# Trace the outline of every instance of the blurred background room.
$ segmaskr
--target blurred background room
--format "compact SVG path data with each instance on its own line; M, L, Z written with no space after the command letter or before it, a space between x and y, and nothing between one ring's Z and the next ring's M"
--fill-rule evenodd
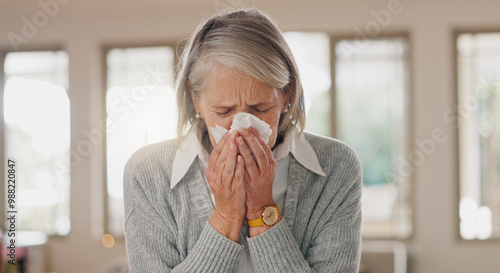
M174 86L175 65L188 37L202 20L229 9L255 7L264 11L276 20L297 60L306 95L308 131L340 139L353 147L362 161L364 173L361 273L497 273L500 269L500 0L277 0L273 1L255 0L0 0L0 171L5 179L0 187L1 273L14 272L101 273L128 272L124 236L122 176L124 165L134 151L145 145L175 137L177 119ZM8 266L11 241L15 240L16 267ZM8 235L14 219L15 236Z

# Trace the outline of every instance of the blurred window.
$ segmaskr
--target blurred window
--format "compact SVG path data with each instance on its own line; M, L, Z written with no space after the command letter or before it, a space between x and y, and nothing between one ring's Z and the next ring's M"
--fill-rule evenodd
M50 235L67 235L70 230L70 171L70 102L67 94L68 82L68 55L62 51L42 51L38 52L11 52L6 55L4 66L5 79L4 92L5 163L10 158L16 161L16 207L18 214L17 226L19 230L34 231L42 231ZM6 192L8 184L4 183Z
M332 135L331 126L331 97L330 92L331 84L330 37L324 33L306 32L285 32L284 36L295 58L304 90L307 117L306 122L306 130L322 135L328 136Z
M408 238L412 232L412 210L409 195L409 184L411 173L401 171L407 161L407 131L409 127L407 110L408 96L408 63L409 53L406 39L401 37L388 39L358 40L343 39L335 41L333 49L330 37L322 33L289 32L284 35L293 53L298 65L305 93L307 114L306 130L322 135L336 137L354 148L361 160L364 174L363 205L363 237L368 238ZM331 51L333 51L335 63L331 62ZM332 81L331 71L335 71L335 77ZM335 104L331 105L333 95Z
M409 195L411 171L405 170L412 162L407 153L408 137L408 104L409 52L406 38L400 37L388 39L360 40L341 40L336 43L335 52L335 88L337 137L354 148L361 160L363 168L363 182L364 186L362 198L363 220L362 232L364 237L385 238L408 238L412 232L412 210ZM353 51L345 51L346 47Z
M463 239L500 239L500 33L463 33L457 36L457 49L458 103L456 111L447 116L448 121L458 126L459 136L459 163L460 203L459 207L460 225L460 234Z
M146 145L176 137L177 116L176 107L176 101L173 89L173 80L174 52L170 46L152 47L114 48L107 51L107 90L106 94L107 130L106 152L107 156L107 231L115 236L123 236L123 173L126 162L137 149Z

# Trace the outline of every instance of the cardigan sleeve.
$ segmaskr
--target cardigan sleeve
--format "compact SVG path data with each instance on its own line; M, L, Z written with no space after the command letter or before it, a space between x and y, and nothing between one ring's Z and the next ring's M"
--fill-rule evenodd
M145 178L144 173L148 171L144 166L137 168L130 160L126 167L124 176L125 233L127 253L129 262L130 272L236 272L243 246L225 237L212 228L207 221L195 245L186 257L182 257L177 247L177 242L175 226L166 222L158 213L148 199L141 182ZM173 224L176 219L171 219Z
M319 221L308 228L314 228L314 233L310 242L307 246L299 245L292 231L284 219L275 226L264 233L253 238L248 238L249 247L252 259L256 272L302 272L357 273L359 269L361 237L360 233L361 225L361 207L362 173L359 161L358 161L348 169L349 175L344 175L340 181L342 187L334 194L324 194L314 201L308 200L303 203L316 209L323 206L318 204L324 202L328 203L322 212ZM339 176L337 175L331 178L339 182ZM305 214L300 217L307 217Z

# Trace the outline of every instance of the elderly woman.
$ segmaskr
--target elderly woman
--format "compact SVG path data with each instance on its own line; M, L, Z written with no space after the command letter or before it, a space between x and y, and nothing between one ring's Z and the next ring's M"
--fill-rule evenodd
M361 209L360 204L362 173L358 158L348 146L336 140L303 132L305 121L303 92L296 65L291 52L278 28L270 18L256 10L241 10L216 16L201 24L189 40L181 61L176 86L179 116L179 138L142 148L133 155L126 166L124 177L126 243L131 272L357 272L359 266ZM271 132L268 141L263 138L262 131L252 127L229 131L218 142L209 128L220 126L230 130L234 116L240 113L249 114L268 124Z

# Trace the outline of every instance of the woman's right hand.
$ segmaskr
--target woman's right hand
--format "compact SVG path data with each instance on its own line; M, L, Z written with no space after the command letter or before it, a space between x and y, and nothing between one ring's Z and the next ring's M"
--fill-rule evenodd
M206 173L206 177L215 199L215 210L210 219L209 222L218 232L232 240L238 243L242 223L246 213L246 197L245 186L243 181L244 175L244 159L238 153L238 148L235 142L239 134L236 130L231 133L226 133L222 139L216 144L210 156Z

